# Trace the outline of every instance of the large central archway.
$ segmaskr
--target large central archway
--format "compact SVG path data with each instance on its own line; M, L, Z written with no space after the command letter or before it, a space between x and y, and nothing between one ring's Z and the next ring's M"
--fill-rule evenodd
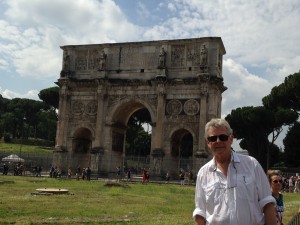
M121 166L122 170L124 171L130 168L134 173L140 173L142 168L146 166L150 166L149 158L151 149L151 138L146 141L150 141L148 150L143 152L139 151L135 152L129 152L130 145L143 145L144 148L146 143L135 142L137 137L131 137L134 138L130 140L126 137L131 134L127 134L130 119L134 116L137 120L141 119L145 122L151 124L152 120L151 118L151 114L147 107L147 103L143 102L140 100L133 100L129 101L121 101L113 110L114 112L112 118L112 130L111 128L112 136L112 148L114 159L111 165L114 168ZM136 127L137 128L144 129L141 125ZM135 146L131 146L131 149L137 147ZM138 118L138 116L142 117L144 118ZM145 141L144 139L139 141ZM129 142L126 142L127 139ZM133 129L130 130L133 131Z

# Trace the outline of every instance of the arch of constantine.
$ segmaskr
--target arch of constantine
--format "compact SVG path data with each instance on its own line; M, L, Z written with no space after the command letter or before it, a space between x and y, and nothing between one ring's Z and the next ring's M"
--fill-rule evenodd
M63 62L61 74L56 84L60 87L59 115L53 164L65 171L70 167L74 172L77 167L85 168L90 167L94 173L110 175L108 174L115 173L116 167L124 165L126 129L129 118L137 111L145 108L149 113L151 120L151 149L149 157L149 166L151 170L151 176L160 176L168 172L178 177L178 170L181 166L180 161L180 144L185 136L189 134L192 144L188 167L195 174L199 169L211 156L207 149L204 137L204 127L207 121L214 117L220 117L222 94L226 89L223 82L222 71L222 57L226 53L221 37L206 37L202 38L137 42L97 44L91 45L76 45L62 46L63 54Z

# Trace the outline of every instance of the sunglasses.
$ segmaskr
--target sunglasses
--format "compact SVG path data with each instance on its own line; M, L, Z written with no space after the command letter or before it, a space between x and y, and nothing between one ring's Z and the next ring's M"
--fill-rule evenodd
M276 184L278 183L282 183L282 180L273 180L272 182Z
M207 140L210 142L216 142L217 140L218 139L223 142L227 141L229 137L228 135L222 134L218 136L211 136L207 137Z

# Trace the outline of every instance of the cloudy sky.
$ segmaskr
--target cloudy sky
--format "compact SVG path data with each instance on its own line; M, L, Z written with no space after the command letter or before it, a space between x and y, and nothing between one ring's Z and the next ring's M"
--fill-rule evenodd
M249 1L233 0L217 0L213 1L201 0L74 0L0 0L0 93L3 97L11 99L16 97L38 99L37 93L42 89L54 86L54 82L59 78L62 61L62 51L59 47L64 45L91 44L172 39L191 38L214 36L221 37L227 52L224 58L223 67L224 84L229 88L223 95L222 116L230 113L232 109L244 106L256 106L261 105L261 99L270 92L271 88L283 82L283 78L300 70L300 0L253 0Z

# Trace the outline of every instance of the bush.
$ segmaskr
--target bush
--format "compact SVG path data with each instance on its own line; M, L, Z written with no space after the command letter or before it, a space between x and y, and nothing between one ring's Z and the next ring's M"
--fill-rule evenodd
M6 133L5 135L4 133L4 142L7 143L11 143L11 138L10 134Z
M54 146L55 145L54 141L50 141L41 139L36 139L28 138L30 139L25 139L19 138L21 139L13 139L12 138L11 143L19 144L28 145L38 146L49 147L49 148Z

